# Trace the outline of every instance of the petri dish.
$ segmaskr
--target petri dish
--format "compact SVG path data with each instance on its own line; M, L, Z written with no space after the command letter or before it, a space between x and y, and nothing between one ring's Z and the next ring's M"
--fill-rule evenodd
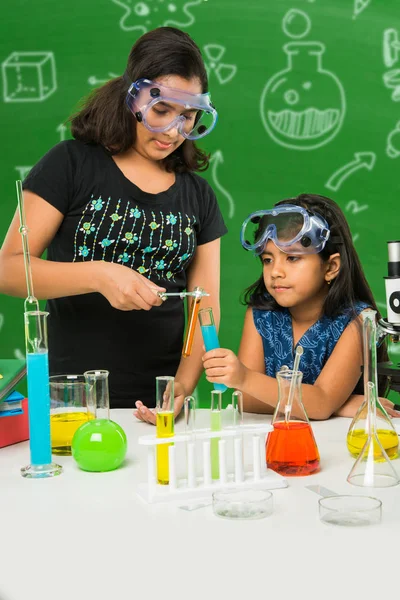
M326 524L352 527L372 525L380 523L382 514L382 502L378 499L370 496L340 495L319 498L319 512L320 520Z
M212 500L214 514L220 517L235 519L260 519L271 515L273 511L273 496L271 492L266 490L257 490L253 489L243 490L238 490L232 489L230 490L217 491L213 493Z

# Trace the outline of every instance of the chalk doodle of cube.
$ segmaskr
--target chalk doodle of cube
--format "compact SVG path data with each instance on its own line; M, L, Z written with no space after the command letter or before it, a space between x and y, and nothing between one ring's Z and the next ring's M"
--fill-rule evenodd
M177 434L168 438L158 438L154 435L143 436L138 439L138 443L147 447L147 483L139 483L137 492L140 497L150 503L202 497L210 495L216 490L233 487L243 489L274 489L287 487L287 482L285 478L267 468L265 458L265 435L273 429L270 424L254 424L227 428L216 432L209 429L199 429L192 433ZM157 484L156 471L156 448L157 444L169 444L169 485ZM211 473L211 455L210 450L212 438L219 438L219 479L213 481ZM186 477L178 479L177 474L177 457L185 456L186 470ZM227 453L233 446L233 467L231 473L227 465ZM201 467L196 470L195 455L200 451ZM244 467L246 462L250 462L248 470ZM246 461L246 454L250 454L250 461Z
M45 100L57 90L55 60L53 52L13 52L2 64L3 96L4 102L8 103L15 102L41 102Z

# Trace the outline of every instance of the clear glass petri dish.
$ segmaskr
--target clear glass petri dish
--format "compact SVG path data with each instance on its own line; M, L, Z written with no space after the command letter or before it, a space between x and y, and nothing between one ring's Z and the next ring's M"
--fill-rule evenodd
M336 495L319 499L319 513L320 519L324 524L353 527L380 524L382 515L382 502L378 499L370 496L348 495Z
M235 519L260 519L271 515L273 511L273 496L271 492L266 490L257 490L255 489L241 490L230 489L232 490L223 490L214 492L212 498L212 502L214 514L220 517Z

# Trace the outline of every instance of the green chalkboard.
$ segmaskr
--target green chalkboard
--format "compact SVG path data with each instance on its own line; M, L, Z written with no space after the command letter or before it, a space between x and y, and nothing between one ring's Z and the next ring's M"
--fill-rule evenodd
M399 238L400 92L400 3L396 0L234 0L71 0L60 4L50 0L4 0L2 4L1 47L2 89L0 105L2 156L0 171L1 201L0 241L16 206L15 183L51 146L70 135L63 123L81 97L104 81L123 72L129 50L141 33L160 25L175 25L190 33L201 48L207 64L213 101L219 112L218 126L202 145L213 154L207 178L215 190L230 232L222 244L222 318L220 334L221 344L236 350L240 339L244 309L239 302L240 291L258 276L259 263L241 249L238 236L241 222L250 211L270 206L277 200L306 191L332 196L345 211L365 270L381 309L385 312L384 280L387 258L386 240ZM0 356L14 356L23 351L22 300L0 296ZM207 397L210 387L204 380L200 385L200 399Z

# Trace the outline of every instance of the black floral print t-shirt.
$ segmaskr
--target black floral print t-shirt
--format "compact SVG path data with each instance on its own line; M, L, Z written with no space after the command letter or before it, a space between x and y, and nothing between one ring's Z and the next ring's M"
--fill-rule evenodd
M32 169L24 182L23 188L34 192L55 207L65 216L47 251L47 259L59 262L108 261L134 269L169 291L183 291L186 286L186 271L192 260L197 246L218 239L227 231L213 191L204 179L193 173L177 174L175 183L167 190L158 194L145 193L126 178L103 147L70 140L55 145ZM132 407L138 398L150 406L154 406L156 375L174 375L180 361L184 326L184 303L178 299L171 299L149 311L121 311L113 308L101 294L87 294L48 300L49 356L51 374L80 373L90 369L109 369L111 407Z

